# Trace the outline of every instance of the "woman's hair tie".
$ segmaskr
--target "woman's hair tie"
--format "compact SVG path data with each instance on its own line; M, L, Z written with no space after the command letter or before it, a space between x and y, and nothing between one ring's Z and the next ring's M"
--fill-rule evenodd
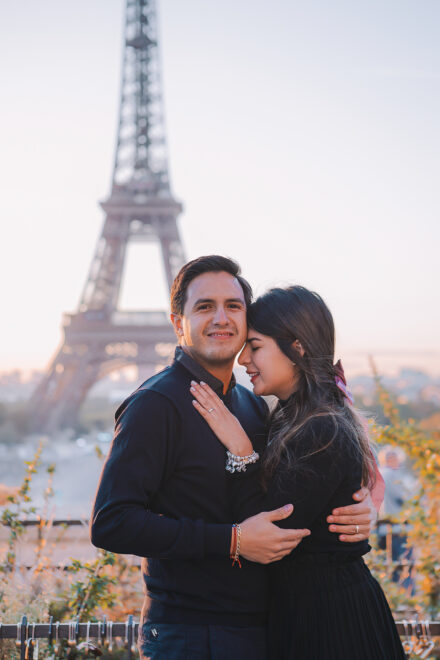
M338 388L340 389L344 396L350 403L352 406L354 403L354 398L347 386L345 374L340 358L334 366L333 365L335 376L335 382Z

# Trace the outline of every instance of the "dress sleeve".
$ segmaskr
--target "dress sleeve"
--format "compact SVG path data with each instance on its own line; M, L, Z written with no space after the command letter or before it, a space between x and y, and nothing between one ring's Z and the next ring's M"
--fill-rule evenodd
M156 558L201 559L207 556L229 556L231 526L210 524L199 520L169 518L150 510L153 498L174 466L178 454L179 420L178 414L173 405L167 398L153 391L148 390L134 394L117 414L114 439L100 479L91 520L91 541L95 546L114 552Z
M269 485L264 503L266 510L274 509L289 503L294 504L294 510L291 516L279 523L281 527L296 528L309 528L324 510L329 501L353 468L357 468L357 461L350 441L343 432L336 432L333 422L325 418L315 418L308 423L299 436L294 441L296 445L292 449L292 463L289 467L284 460Z
M237 519L242 520L263 511L270 511L290 503L294 505L294 511L290 517L278 523L281 527L296 528L309 528L346 477L350 464L355 465L356 460L348 442L343 443L345 436L336 436L333 422L319 418L310 421L295 442L294 447L290 447L291 453L291 466L286 459L281 461L273 477L269 482L265 494L260 484L262 465L250 466L245 474L236 475L231 489L234 499L233 510Z
M382 474L381 475L374 453L373 455L374 463L374 474L375 478L374 485L371 491L371 497L374 505L378 513L383 503L385 494L385 490L386 486Z

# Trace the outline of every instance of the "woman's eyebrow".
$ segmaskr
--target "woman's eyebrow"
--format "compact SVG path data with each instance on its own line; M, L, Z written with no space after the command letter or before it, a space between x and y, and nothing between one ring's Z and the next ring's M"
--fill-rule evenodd
M256 337L251 337L247 339L247 342L258 341L263 341L260 338Z

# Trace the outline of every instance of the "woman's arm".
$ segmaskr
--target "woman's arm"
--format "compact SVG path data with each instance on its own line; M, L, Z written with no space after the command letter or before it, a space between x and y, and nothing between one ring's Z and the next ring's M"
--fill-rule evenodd
M237 456L247 456L253 453L253 447L251 442L237 418L232 414L213 390L206 384L202 382L199 384L192 380L190 390L194 397L193 404L196 409L207 422L212 430L228 451Z

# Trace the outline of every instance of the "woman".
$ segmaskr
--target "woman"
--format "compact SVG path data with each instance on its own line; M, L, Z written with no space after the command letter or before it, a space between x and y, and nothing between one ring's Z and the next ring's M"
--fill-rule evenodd
M193 384L194 404L228 450L228 469L234 472L234 503L237 520L242 520L264 509L274 509L289 501L294 503L294 513L280 524L285 527L310 529L311 533L290 555L270 565L271 597L269 620L269 656L271 660L331 660L394 660L405 656L391 613L382 590L361 559L370 549L366 540L346 545L328 530L326 519L334 508L350 503L352 493L363 485L372 485L373 460L364 423L352 406L340 363L334 366L334 327L331 313L319 295L298 285L283 289L272 289L251 305L248 311L248 341L238 361L245 366L257 395L276 395L279 400L270 417L268 446L261 461L257 461L249 439L236 419L206 384ZM260 470L261 489L245 476L255 469ZM240 529L237 525L233 535L234 552L238 557Z

